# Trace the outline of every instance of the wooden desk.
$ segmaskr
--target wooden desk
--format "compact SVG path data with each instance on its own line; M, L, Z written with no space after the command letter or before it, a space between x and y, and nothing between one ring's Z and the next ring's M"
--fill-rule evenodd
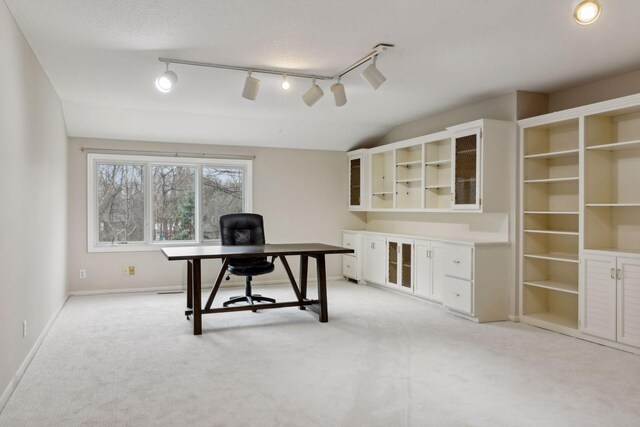
M187 308L186 315L193 315L194 335L202 335L202 314L205 314L299 306L301 310L308 308L318 314L320 322L328 322L325 255L353 253L352 249L316 243L304 244L275 244L244 246L209 246L175 247L162 248L162 252L170 261L177 260L186 260L188 269L187 292ZM251 305L245 305L229 307L210 308L226 273L230 260L237 258L251 258L253 257L272 257L280 259L285 269L298 301L281 302ZM202 259L222 259L222 267L204 308L201 301L201 263ZM308 262L309 257L316 258L318 286L318 300L310 300L306 298ZM290 255L300 255L299 289L286 258Z

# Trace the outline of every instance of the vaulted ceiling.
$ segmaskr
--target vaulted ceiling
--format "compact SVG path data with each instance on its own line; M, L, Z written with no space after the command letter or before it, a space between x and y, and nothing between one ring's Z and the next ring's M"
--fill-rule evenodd
M594 25L582 27L572 21L572 0L324 0L282 0L276 1L212 0L5 0L61 98L69 135L84 137L346 150L363 141L381 137L393 126L465 103L515 90L549 92L594 78L640 68L640 0L601 0L604 12ZM248 101L240 96L246 75L240 72L173 65L179 79L175 90L165 95L155 89L154 80L165 68L156 58L161 57L332 75L353 62L381 41L397 45L378 59L378 67L389 79L375 92L360 77L360 68L343 79L349 102L343 107L334 107L328 83L320 83L326 96L311 108L300 100L310 81L293 79L289 92L281 90L279 76L257 76L262 82L257 101Z

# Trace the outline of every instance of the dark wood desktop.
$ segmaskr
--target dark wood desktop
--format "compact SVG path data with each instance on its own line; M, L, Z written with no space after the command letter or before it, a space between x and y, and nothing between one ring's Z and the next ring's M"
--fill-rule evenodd
M175 247L162 248L162 252L170 261L179 260L186 260L188 269L187 290L187 307L186 316L193 315L193 325L194 335L202 335L202 314L218 313L299 306L301 310L308 308L318 314L320 322L328 322L325 255L353 253L352 249L316 243L306 243L302 244L272 244L249 246L209 246ZM255 305L242 305L230 307L211 308L212 304L227 270L230 260L236 258L250 258L258 256L279 258L283 264L296 297L296 301L269 303L263 303ZM203 309L201 300L201 261L205 259L222 259L222 268ZM318 293L318 300L307 299L307 283L308 261L309 257L315 258L317 267ZM300 256L299 287L296 282L286 256Z

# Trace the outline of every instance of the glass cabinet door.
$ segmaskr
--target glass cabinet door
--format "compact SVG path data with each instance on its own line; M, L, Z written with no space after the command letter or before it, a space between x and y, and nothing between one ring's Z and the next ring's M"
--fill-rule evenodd
M401 247L402 261L402 280L401 285L406 288L411 288L412 278L412 245L410 244L403 243Z
M473 132L459 135L454 138L454 183L452 191L453 193L453 207L457 209L475 209L479 207L479 170L480 152L479 148L480 142L480 130L474 130Z
M354 157L349 160L349 172L350 178L349 195L350 199L349 204L350 207L361 207L361 177L362 157Z
M388 244L388 270L387 268L388 274L387 282L390 284L398 284L398 243L389 241Z

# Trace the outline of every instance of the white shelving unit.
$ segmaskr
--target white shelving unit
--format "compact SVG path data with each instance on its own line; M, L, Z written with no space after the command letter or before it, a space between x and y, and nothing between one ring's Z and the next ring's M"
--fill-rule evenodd
M443 131L366 150L359 150L349 153L350 159L358 155L363 155L362 164L369 170L359 188L367 188L366 201L354 209L355 200L351 201L350 210L432 212L508 212L508 190L501 171L506 161L507 146L515 140L515 129L513 123L485 119L450 127ZM351 194L355 191L352 179Z
M543 327L555 327L562 331L578 332L579 249L580 219L579 210L579 120L576 118L557 122L546 122L522 129L521 140L523 157L521 167L522 182L521 189L523 210L521 235L522 249L521 272L521 313L524 321Z
M521 321L531 324L640 354L640 184L640 94L519 121L521 140L520 307Z

